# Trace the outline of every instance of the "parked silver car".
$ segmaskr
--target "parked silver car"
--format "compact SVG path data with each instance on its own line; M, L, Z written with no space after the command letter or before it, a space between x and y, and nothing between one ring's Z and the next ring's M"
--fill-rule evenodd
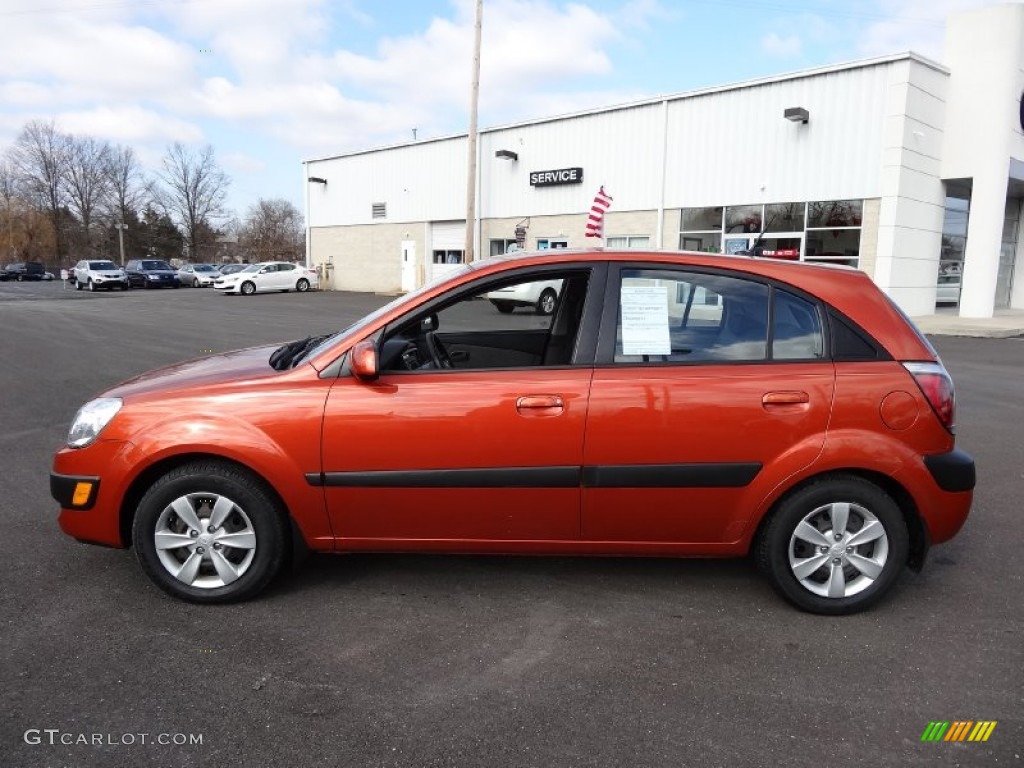
M177 274L180 284L183 286L196 287L194 288L212 286L220 274L219 270L211 264L186 264L178 269Z

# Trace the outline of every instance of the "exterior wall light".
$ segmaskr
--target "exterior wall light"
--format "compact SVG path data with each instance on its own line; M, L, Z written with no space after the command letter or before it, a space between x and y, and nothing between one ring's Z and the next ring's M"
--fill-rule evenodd
M504 149L500 149L495 152L495 157L502 159L508 159L514 161L518 161L518 154L513 151Z
M796 122L807 124L809 120L809 111L801 107L794 107L784 109L784 115L785 119Z
M314 183L319 183L327 186L327 179L320 177L309 177L307 181Z

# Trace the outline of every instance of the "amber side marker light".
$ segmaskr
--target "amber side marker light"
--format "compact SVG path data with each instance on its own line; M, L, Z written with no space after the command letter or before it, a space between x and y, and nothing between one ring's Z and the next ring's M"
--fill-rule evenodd
M83 506L88 502L92 489L92 483L79 481L76 484L72 499L72 504L75 506Z

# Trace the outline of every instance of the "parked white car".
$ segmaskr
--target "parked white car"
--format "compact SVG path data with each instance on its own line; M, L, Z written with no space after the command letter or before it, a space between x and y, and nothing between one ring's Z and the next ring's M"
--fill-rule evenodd
M550 315L554 312L561 289L562 283L561 279L552 281L539 281L527 282L492 291L486 294L486 298L496 307L499 312L506 314L512 313L516 307L532 307L537 314L544 315Z
M120 290L127 290L129 286L127 275L121 267L108 260L83 260L78 262L72 271L71 278L77 290L87 289L93 291L101 289L110 290L116 288Z
M958 273L952 274L940 275L938 278L936 304L958 304L960 299L961 283L961 275Z
M177 270L177 276L181 285L195 288L212 286L220 274L219 270L214 266L207 264L186 264Z
M299 264L275 261L276 262L262 262L250 265L243 270L229 275L219 277L213 284L214 289L227 293L237 293L249 295L259 292L284 292L293 290L303 292L319 287L319 281L316 271Z

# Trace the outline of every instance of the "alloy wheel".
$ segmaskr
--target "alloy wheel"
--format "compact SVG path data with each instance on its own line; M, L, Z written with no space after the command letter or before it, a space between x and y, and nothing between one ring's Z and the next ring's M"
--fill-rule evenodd
M241 577L249 568L256 554L256 532L248 515L238 504L226 496L212 493L191 493L177 498L162 510L154 529L153 538L158 559L169 574L184 585L201 589L213 589L227 586Z
M864 506L850 502L834 502L815 508L797 524L790 538L788 550L789 565L795 578L808 591L825 598L843 598L858 594L872 585L882 572L889 556L889 539L883 523Z

